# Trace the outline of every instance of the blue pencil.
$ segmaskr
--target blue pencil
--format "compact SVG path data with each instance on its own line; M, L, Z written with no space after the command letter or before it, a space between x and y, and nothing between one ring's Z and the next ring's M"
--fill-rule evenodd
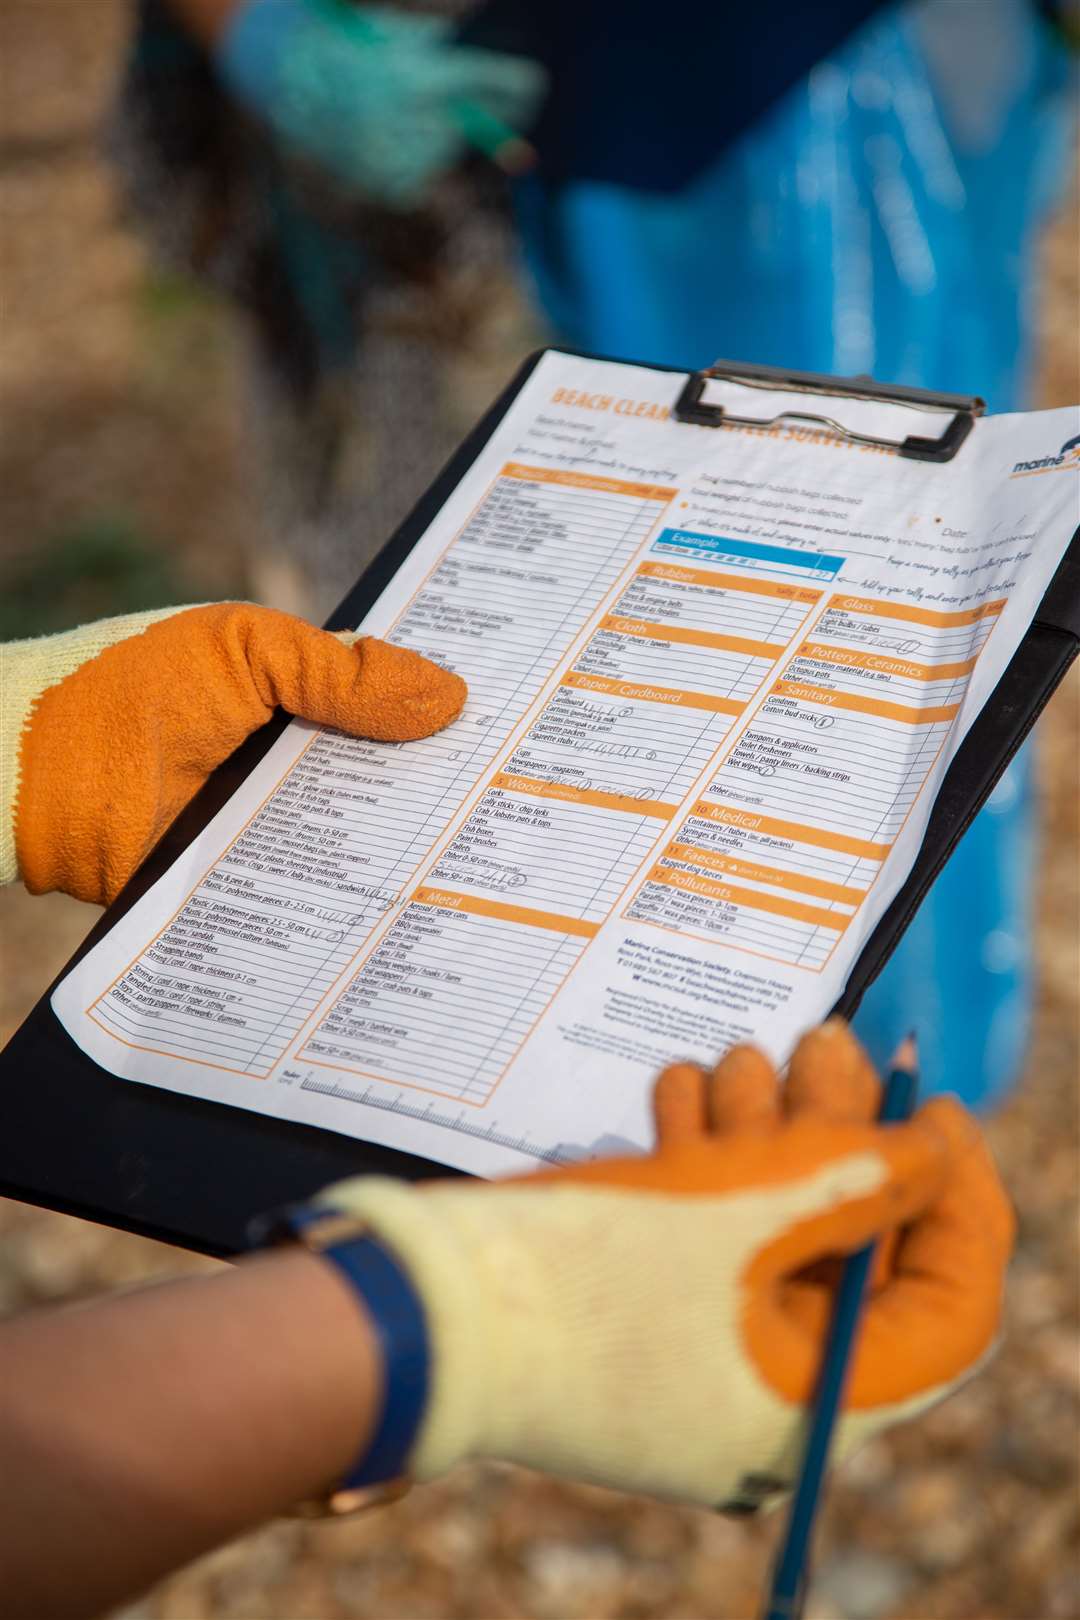
M762 1620L799 1620L806 1591L806 1564L834 1425L839 1412L875 1246L871 1244L851 1255L844 1267L837 1294L800 1473L792 1503L787 1528L776 1563ZM917 1089L913 1041L904 1045L912 1054L911 1067L895 1067L886 1081L878 1121L895 1122L908 1118L913 1111Z

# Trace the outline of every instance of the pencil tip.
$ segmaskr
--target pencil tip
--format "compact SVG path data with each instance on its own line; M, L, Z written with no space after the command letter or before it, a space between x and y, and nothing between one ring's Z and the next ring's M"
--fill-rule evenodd
M917 1064L917 1048L916 1037L914 1031L905 1037L895 1052L892 1066L899 1069L914 1070Z

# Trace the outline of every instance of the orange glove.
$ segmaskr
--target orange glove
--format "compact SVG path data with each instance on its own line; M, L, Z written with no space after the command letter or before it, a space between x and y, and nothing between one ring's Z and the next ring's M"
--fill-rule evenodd
M842 1021L834 1019L799 1042L784 1088L768 1060L753 1047L735 1047L709 1075L686 1063L665 1070L654 1093L658 1146L648 1156L596 1162L496 1183L406 1185L372 1177L329 1187L318 1200L364 1221L407 1269L425 1307L434 1354L432 1391L410 1466L416 1478L432 1477L466 1456L492 1456L595 1482L746 1511L791 1485L800 1452L803 1409L820 1368L838 1257L900 1227L899 1240L887 1245L863 1318L835 1449L843 1456L863 1437L932 1405L975 1369L994 1344L1012 1229L1011 1212L976 1124L953 1099L933 1099L908 1124L875 1125L879 1085L869 1061Z
M458 716L467 692L462 679L406 649L369 637L351 644L283 613L239 602L106 621L63 636L12 644L3 649L5 698L0 747L4 757L4 798L17 871L34 894L56 889L102 905L112 899L216 766L280 707L308 720L381 741L409 741L432 734Z

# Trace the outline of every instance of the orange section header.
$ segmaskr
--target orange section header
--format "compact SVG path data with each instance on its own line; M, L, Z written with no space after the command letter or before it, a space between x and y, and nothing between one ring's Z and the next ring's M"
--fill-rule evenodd
M657 865L650 871L648 880L665 884L686 892L699 894L706 898L740 905L816 926L823 926L842 933L852 919L849 915L830 912L792 900L724 884L676 869Z
M799 655L828 662L839 666L856 667L888 673L923 682L956 678L970 673L977 661L976 656L963 661L933 665L927 665L882 655L852 651L814 642L805 642L799 649Z
M648 500L669 501L677 492L672 488L618 480L602 476L555 469L537 468L511 462L502 467L501 476L574 488L590 489Z
M699 569L669 563L645 562L638 569L638 575L665 580L675 583L693 584L738 591L812 605L821 598L822 592L811 589Z
M578 788L562 783L552 783L506 773L498 773L492 780L491 787L519 794L606 809L670 821L677 809L677 805L595 790Z
M773 694L806 702L816 703L837 709L874 715L914 725L932 724L953 719L959 710L959 702L942 706L920 708L859 696L836 692L808 685L779 680L772 689Z
M695 629L609 615L602 622L599 628L618 633L681 644L687 644L734 652L776 661L785 650L784 644L775 644Z
M875 860L884 860L891 847L889 843L877 843L758 814L699 799L691 814L710 821L772 836Z
M632 683L595 675L571 672L562 678L562 685L582 690L602 693L634 701L646 701L675 706L683 706L736 716L741 715L746 705L730 698L713 696L709 694Z
M834 900L857 906L865 899L865 890L847 886L747 861L696 846L674 842L663 852L668 858L698 865L711 870L759 882L769 883L821 899Z
M599 924L568 916L549 913L479 897L430 887L420 887L410 897L412 902L444 908L588 938L594 937L599 930Z
M939 611L906 604L847 596L834 596L829 607L849 613L888 618L938 627L959 626L973 624L983 618L1000 614L1006 605L1006 599L985 603L973 609L956 611Z

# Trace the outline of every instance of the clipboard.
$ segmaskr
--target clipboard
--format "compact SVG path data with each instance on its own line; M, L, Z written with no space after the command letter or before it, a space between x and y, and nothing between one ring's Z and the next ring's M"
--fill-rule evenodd
M328 1182L357 1173L389 1174L417 1180L460 1173L435 1162L311 1125L294 1123L116 1077L96 1064L68 1035L49 1006L52 990L204 828L283 731L288 718L280 714L240 746L176 820L0 1054L0 1194L215 1255L230 1256L247 1248L250 1217L308 1196ZM1078 527L1021 645L952 761L935 801L918 858L860 955L834 1010L850 1017L883 967L944 864L1080 651L1080 534ZM688 377L674 411L676 419L707 426L769 426L769 417L732 418L705 398L710 378L805 395L806 409L784 414L846 434L827 412L828 398L862 398L911 407L915 429L921 412L948 413L952 420L937 439L916 431L887 446L912 459L947 461L956 455L984 407L978 398L720 362ZM543 349L525 363L328 620L327 629L350 628L361 621L483 449L544 354L575 351ZM682 376L682 368L651 366Z

